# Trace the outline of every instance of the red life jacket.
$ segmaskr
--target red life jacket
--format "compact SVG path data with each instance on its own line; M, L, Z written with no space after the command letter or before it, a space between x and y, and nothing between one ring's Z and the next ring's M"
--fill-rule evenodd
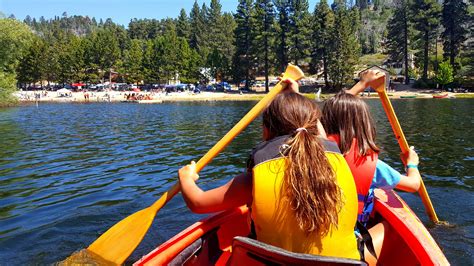
M364 156L360 155L358 147L357 140L354 138L351 145L350 151L343 155L347 162L353 175L356 185L358 197L358 215L362 214L364 206L374 175L376 169L376 165L378 158L378 154L374 153ZM328 139L335 142L340 146L340 135L329 135Z

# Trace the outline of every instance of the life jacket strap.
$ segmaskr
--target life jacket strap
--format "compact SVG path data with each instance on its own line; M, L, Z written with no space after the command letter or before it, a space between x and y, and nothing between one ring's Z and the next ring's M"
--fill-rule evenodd
M364 251L364 247L367 247L367 249L376 259L377 257L371 235L367 229L363 224L358 221L356 223L355 235L356 234L358 240L358 244L359 252L361 256L361 260L365 261Z
M361 200L362 196L363 195L358 194L358 199L359 201L363 201L364 203L364 207L362 213L358 215L358 218L356 219L364 225L367 223L373 210L374 206L374 197L375 197L373 189L370 189L368 194L365 197L364 195L362 200Z

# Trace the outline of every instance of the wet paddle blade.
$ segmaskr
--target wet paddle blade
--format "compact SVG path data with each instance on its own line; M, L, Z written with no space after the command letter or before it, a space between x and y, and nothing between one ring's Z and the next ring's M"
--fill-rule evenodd
M86 249L96 254L100 254L103 259L119 264L123 263L141 241L150 227L155 216L155 212L148 208L146 208L129 216L125 219L116 224L102 235Z
M171 197L179 191L179 186L175 185L151 206L135 213L129 216L116 224L104 233L86 249L89 251L98 255L103 259L118 264L122 264L141 242L152 223L157 212Z

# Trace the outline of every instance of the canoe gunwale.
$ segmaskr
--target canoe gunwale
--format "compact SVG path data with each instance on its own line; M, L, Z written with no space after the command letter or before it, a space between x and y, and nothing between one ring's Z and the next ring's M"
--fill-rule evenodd
M401 197L392 190L376 189L375 193L376 197L374 208L374 212L379 214L398 232L400 236L410 248L421 264L426 265L449 265L449 263L438 245L429 232L413 211L409 207Z
M230 219L239 217L248 213L248 206L242 206L237 208L218 213L205 218L193 224L165 242L133 264L134 265L145 265L149 263L156 265L163 265L168 263L180 252L187 246L183 245L179 245L176 243L192 243L206 233L226 222Z

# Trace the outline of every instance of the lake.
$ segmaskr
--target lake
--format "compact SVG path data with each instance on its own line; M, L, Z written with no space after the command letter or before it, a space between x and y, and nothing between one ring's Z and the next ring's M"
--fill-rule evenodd
M49 264L62 260L73 252L86 247L110 227L127 216L150 205L177 181L177 170L191 160L199 160L256 102L194 102L190 103L168 103L156 105L121 104L44 104L0 109L0 265ZM455 265L472 265L474 260L474 126L474 99L412 99L392 101L408 141L419 153L421 161L420 170L439 218L449 222L452 226L432 226L417 194L400 193L425 224L444 251L449 261ZM223 184L243 170L250 151L261 139L261 120L256 120L239 136L209 165L200 174L199 185L206 190ZM190 213L179 194L159 212L148 234L127 262L133 262L167 239L204 216ZM399 158L399 149L379 100L367 100L377 124L378 140L383 150L380 158L401 171L403 167Z

